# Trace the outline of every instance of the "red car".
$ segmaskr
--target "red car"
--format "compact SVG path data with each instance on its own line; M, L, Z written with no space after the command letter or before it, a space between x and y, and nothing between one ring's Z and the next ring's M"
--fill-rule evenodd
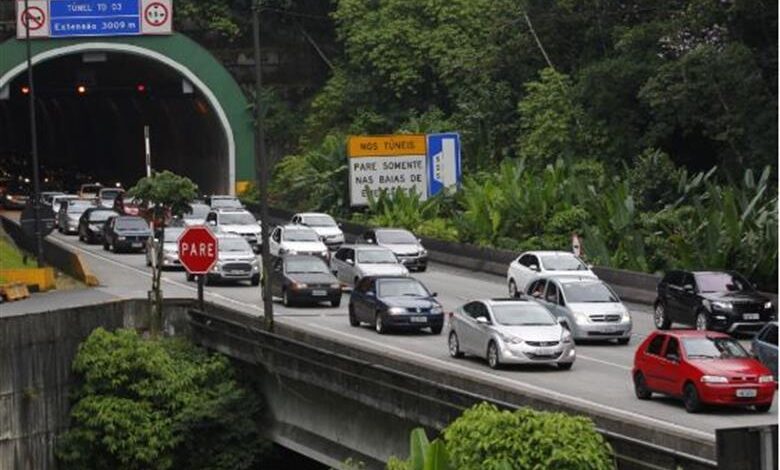
M753 406L760 412L767 412L771 407L777 384L770 370L750 355L738 341L723 333L692 330L671 330L652 332L637 349L634 358L633 378L636 397L645 400L650 398L654 392L682 398L687 411L693 413L700 411L704 405Z

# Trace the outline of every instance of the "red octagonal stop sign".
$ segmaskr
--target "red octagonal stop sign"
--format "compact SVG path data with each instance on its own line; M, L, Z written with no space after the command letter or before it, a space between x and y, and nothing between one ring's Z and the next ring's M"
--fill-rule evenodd
M178 254L181 262L189 274L206 274L214 265L218 258L218 240L208 227L204 226L190 226L178 237Z

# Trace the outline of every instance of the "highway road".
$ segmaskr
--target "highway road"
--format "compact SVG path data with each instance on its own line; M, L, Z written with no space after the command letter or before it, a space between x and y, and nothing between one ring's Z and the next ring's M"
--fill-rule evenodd
M630 373L635 348L653 328L650 306L627 303L633 317L634 335L629 345L623 346L610 343L577 345L577 359L572 371L562 371L552 367L515 367L498 371L491 370L483 360L475 358L453 359L448 356L445 332L437 336L425 333L408 333L379 336L368 325L358 328L350 327L347 318L348 293L344 295L340 308L321 306L286 308L277 302L275 309L278 322L308 329L321 335L399 356L426 362L493 382L501 386L545 394L558 399L646 425L712 441L717 428L777 423L777 398L769 413L730 409L709 411L699 414L686 414L681 402L656 396L651 402L635 399ZM81 253L101 282L100 291L118 298L144 297L151 284L151 275L143 254L115 254L104 251L101 245L84 245L74 236L64 236L55 232L50 236ZM493 275L472 272L433 263L426 273L413 274L431 290L437 292L447 312L470 299L507 296L504 279ZM206 299L254 315L263 315L260 289L247 284L206 286ZM163 274L165 297L195 297L196 283L186 282L184 271L167 271Z

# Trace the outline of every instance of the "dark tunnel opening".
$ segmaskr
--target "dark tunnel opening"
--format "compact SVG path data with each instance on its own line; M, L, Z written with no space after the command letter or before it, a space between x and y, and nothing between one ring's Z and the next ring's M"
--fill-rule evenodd
M228 193L230 189L228 143L223 125L204 94L173 68L146 57L114 52L92 52L68 55L45 61L34 66L39 156L42 174L48 188L74 191L84 181L98 181L105 185L120 183L127 189L145 174L144 124L150 127L152 168L157 171L166 169L191 178L203 193ZM0 157L8 167L15 163L26 176L31 176L28 86L26 71L10 80L8 99L0 100Z

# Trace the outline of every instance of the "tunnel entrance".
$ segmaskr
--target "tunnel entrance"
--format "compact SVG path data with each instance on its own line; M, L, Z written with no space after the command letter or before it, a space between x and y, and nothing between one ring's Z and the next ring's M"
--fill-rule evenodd
M72 191L81 183L92 180L109 186L118 183L128 188L145 175L144 125L150 127L152 167L156 171L167 170L190 177L204 194L231 194L254 178L254 165L252 121L247 102L239 87L224 67L204 49L184 36L176 34L165 38L139 37L93 42L87 40L33 41L33 63L40 164L50 186ZM29 97L23 41L12 39L0 44L0 160L17 160L23 166L30 162Z

